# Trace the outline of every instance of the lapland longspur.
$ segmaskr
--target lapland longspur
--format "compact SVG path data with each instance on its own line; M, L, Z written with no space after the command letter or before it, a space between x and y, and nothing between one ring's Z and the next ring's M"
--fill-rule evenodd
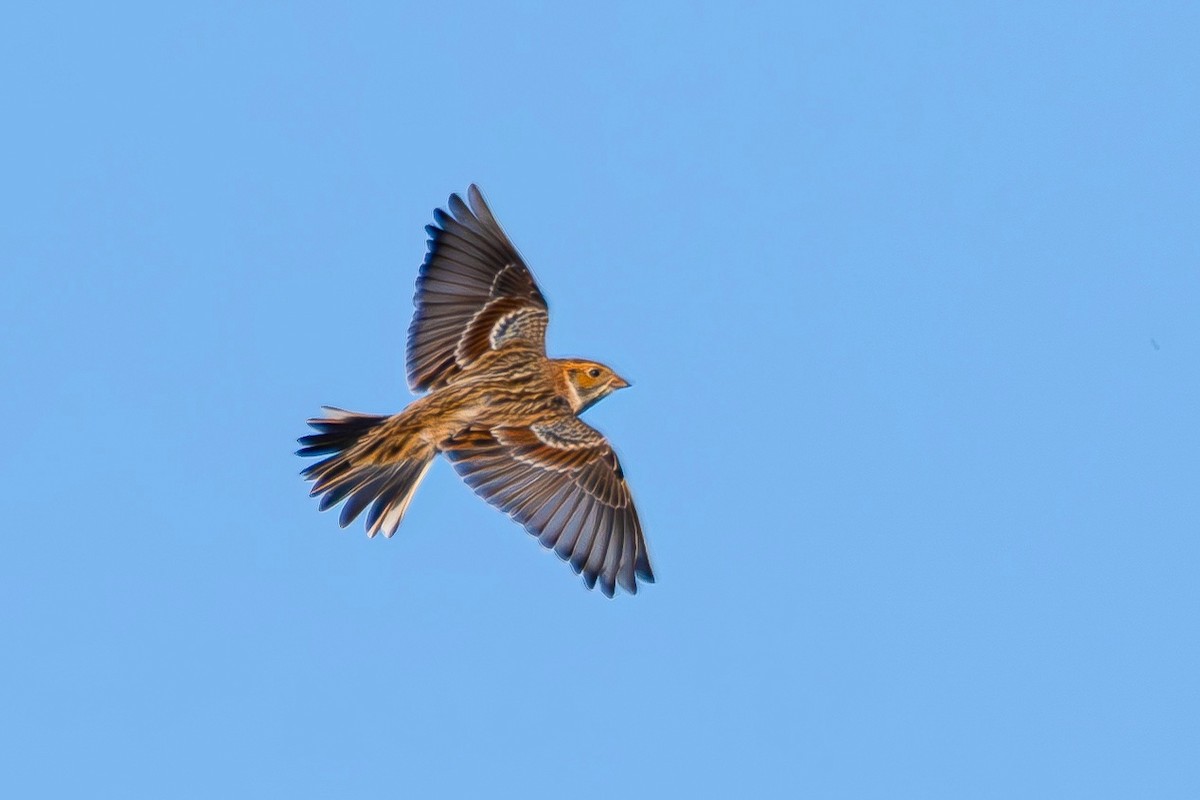
M429 392L395 415L368 415L327 407L325 417L307 421L316 432L300 439L299 456L325 456L302 472L323 510L343 502L339 523L345 528L365 510L367 534L391 536L398 528L417 487L438 453L443 453L477 494L512 517L583 575L585 584L611 597L617 585L634 594L640 581L654 582L642 528L616 453L602 434L579 419L577 415L613 392L630 385L609 367L590 360L547 357L545 344L549 308L532 274L489 209L476 185L469 187L468 202L451 194L447 210L434 210L435 224L428 226L428 252L417 279L414 316L408 332L407 375L413 392Z

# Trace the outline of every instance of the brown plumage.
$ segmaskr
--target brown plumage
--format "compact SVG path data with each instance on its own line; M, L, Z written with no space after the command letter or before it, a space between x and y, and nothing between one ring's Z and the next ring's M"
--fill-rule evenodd
M317 432L300 439L299 456L327 456L303 471L324 510L342 502L340 524L345 527L366 510L367 535L395 533L419 483L438 453L444 453L475 493L507 513L583 575L586 585L612 597L617 585L636 594L638 580L654 582L641 526L617 456L604 437L576 415L628 383L605 365L581 359L549 359L545 352L548 306L531 273L488 208L476 186L470 186L467 203L452 194L448 211L434 210L435 225L427 226L430 248L419 274L407 352L408 380L414 392L430 392L394 416L365 415L327 407L328 417L308 421Z

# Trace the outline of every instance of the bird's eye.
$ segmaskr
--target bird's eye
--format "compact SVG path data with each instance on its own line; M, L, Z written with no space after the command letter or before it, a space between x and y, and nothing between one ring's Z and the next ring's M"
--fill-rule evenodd
M601 371L597 368L592 368L588 371L588 375L593 378L596 378L600 377Z

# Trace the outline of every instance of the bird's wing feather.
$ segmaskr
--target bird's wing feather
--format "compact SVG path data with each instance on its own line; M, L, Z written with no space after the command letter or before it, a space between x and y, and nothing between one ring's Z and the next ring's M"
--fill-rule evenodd
M457 471L477 494L521 523L532 534L581 573L589 589L600 583L602 592L611 598L618 584L631 594L637 592L637 580L654 581L641 525L616 454L603 435L569 413L524 427L472 428L456 436L441 445Z
M519 341L544 351L544 337L548 319L548 306L531 273L488 208L477 186L473 185L468 190L469 207L457 194L451 195L447 211L435 210L435 225L427 226L429 251L420 270L414 299L415 313L408 332L407 371L410 387L417 392L442 386L486 352Z

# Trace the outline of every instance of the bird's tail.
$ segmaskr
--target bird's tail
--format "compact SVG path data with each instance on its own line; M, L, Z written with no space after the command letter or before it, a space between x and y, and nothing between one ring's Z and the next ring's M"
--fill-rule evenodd
M370 505L365 520L369 537L381 532L389 538L398 527L417 487L432 463L436 451L408 430L395 417L361 414L325 406L326 417L307 420L316 433L299 438L298 456L329 456L303 470L302 477L314 482L309 496L323 495L319 510L325 510L344 500L339 520L341 526L346 527Z

